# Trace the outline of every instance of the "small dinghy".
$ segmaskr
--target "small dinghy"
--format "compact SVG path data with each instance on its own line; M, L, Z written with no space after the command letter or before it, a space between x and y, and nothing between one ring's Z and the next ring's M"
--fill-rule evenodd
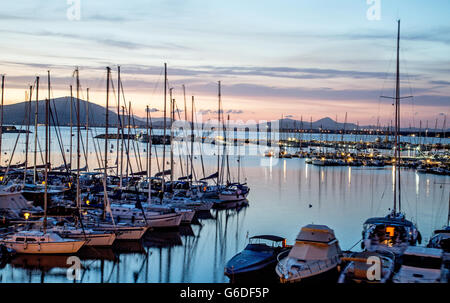
M340 260L343 262L349 262L341 273L338 280L338 283L386 283L391 277L393 273L395 264L395 255L388 251L379 251L373 252L366 251L353 253L349 257L345 257Z
M256 279L265 280L269 280L276 277L274 270L277 263L277 255L282 252L289 250L291 248L286 246L286 240L281 237L270 235L261 235L252 237L249 239L249 243L242 252L239 253L229 260L226 265L224 274L229 278L231 282L246 280L250 280L254 281Z

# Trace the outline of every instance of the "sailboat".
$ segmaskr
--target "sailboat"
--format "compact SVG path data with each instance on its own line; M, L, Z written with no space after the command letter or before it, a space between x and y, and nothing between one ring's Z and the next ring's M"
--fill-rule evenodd
M394 253L400 255L406 250L409 245L416 245L416 243L421 243L421 237L420 233L412 221L406 220L405 214L401 212L401 200L400 155L400 137L399 133L400 127L400 98L400 70L399 57L400 35L400 20L398 20L397 51L396 94L394 98L390 97L384 97L395 99L395 154L394 171L395 175L394 182L394 206L392 211L386 217L376 217L367 219L363 228L363 237L362 248L371 251L386 249Z
M49 151L49 125L48 121L49 103L49 99L46 99L45 136L45 178L44 207L43 230L19 231L6 235L0 242L2 244L6 247L12 249L18 253L23 254L70 254L78 252L80 248L84 245L86 241L82 240L67 239L61 238L58 234L47 230L47 211L48 195L47 195Z

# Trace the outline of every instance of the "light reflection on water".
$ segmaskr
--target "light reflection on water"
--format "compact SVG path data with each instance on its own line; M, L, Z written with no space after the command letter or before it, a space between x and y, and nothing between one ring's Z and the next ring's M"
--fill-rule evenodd
M185 227L178 231L149 232L142 242L124 242L113 249L84 249L80 255L83 266L81 282L225 282L229 280L223 275L223 268L228 259L245 247L249 236L260 234L272 234L286 237L289 243L293 243L301 227L310 223L325 224L334 229L342 249L348 249L361 239L362 224L369 217L386 215L393 204L393 168L337 167L319 167L305 164L304 159L287 159L271 160L274 166L261 166L260 157L248 156L241 160L242 169L241 176L246 177L251 190L248 198L250 206L239 209L212 211L209 217L199 219L200 225ZM413 170L402 169L402 208L408 218L417 223L426 244L433 230L443 226L447 220L450 177L418 174ZM66 256L19 256L10 263L0 266L0 282L72 282L66 279ZM215 157L205 157L205 173L214 172L217 161ZM229 157L232 176L237 177L237 158ZM95 161L89 166L97 167ZM113 153L110 162L115 161ZM156 162L153 166L156 173Z

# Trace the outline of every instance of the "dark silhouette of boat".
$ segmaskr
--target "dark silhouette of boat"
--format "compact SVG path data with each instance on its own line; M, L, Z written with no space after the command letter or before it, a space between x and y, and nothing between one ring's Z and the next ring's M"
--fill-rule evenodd
M229 260L226 265L224 274L229 278L231 282L251 280L252 281L259 280L272 281L276 281L275 267L277 263L277 254L290 250L291 247L286 247L286 239L281 237L270 235L260 235L249 238L249 243L242 252L239 253Z

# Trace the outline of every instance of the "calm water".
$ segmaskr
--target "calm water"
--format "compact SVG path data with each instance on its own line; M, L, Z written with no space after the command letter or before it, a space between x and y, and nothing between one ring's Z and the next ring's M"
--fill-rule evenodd
M123 243L114 249L84 249L80 254L83 266L81 282L225 282L229 280L223 275L223 268L228 259L245 247L249 236L260 234L272 234L286 237L289 243L293 243L301 227L310 223L325 224L334 229L342 249L348 249L361 239L362 224L368 217L385 215L392 206L393 196L393 167L378 168L320 167L305 164L304 159L265 159L258 155L250 155L241 160L241 178L245 177L251 189L248 206L238 210L212 210L209 218L200 219L201 225L194 225L175 231L148 233L142 243L136 242ZM413 170L402 170L402 209L408 218L417 223L426 244L433 231L447 223L450 177L418 174ZM18 256L10 263L0 265L0 282L72 282L66 279L66 256ZM2 162L10 156L17 134L4 134L4 144L7 155L2 154ZM204 156L206 174L215 172L216 156ZM25 147L21 137L13 163L22 161ZM90 146L88 160L90 168L98 167L94 147ZM233 178L237 177L237 157L230 157L230 167ZM56 153L59 149L55 142L52 158L56 166L62 163L61 156ZM114 146L109 160L111 166L116 159ZM181 175L178 156L175 157L177 175ZM200 161L198 156L195 162L198 175L201 171ZM153 173L157 172L155 156L152 161ZM157 147L158 156L162 155L162 147ZM146 144L139 143L141 154ZM137 169L134 156L131 163ZM104 142L100 140L99 144L103 150ZM68 138L66 130L63 137ZM67 139L64 144L68 148Z

